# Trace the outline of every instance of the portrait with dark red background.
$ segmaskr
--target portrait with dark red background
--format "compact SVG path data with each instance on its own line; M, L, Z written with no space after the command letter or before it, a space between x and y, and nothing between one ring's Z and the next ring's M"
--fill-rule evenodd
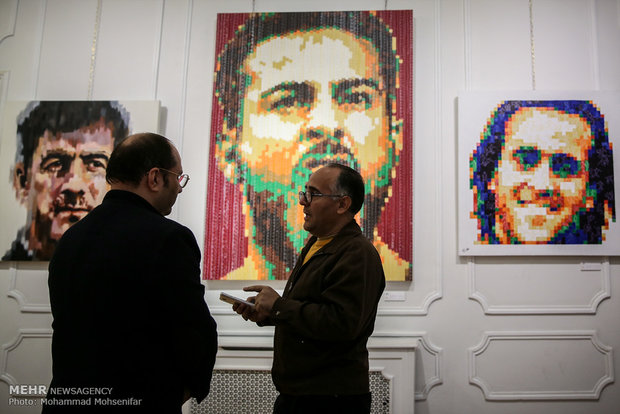
M211 124L204 258L204 279L286 279L309 234L303 228L303 215L298 196L313 171L330 162L346 164L360 172L365 181L366 193L364 205L357 218L365 235L373 241L382 258L387 280L412 281L413 255L413 213L412 114L413 17L411 10L385 11L219 14L217 24L215 76Z

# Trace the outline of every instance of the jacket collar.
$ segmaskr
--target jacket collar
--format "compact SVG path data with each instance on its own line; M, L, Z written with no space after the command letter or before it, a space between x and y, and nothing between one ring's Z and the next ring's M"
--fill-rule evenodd
M336 252L341 246L344 243L352 237L363 236L360 227L354 219L346 225L335 235L333 240L321 248L315 255L332 254ZM311 247L317 239L317 236L312 236L308 241L302 251L298 259L296 264L289 277L289 279L285 288L285 292L290 291L300 277L301 271L304 266L303 259Z
M133 204L138 207L144 208L148 210L156 213L161 216L161 213L154 208L149 202L139 195L130 191L115 189L117 190L109 190L106 194L103 201L105 203L106 201L111 202L115 202L119 201L126 202Z
M355 220L353 219L346 225L335 235L333 240L321 249L321 251L327 253L331 253L336 250L337 250L343 240L362 234L361 229ZM312 236L308 241L302 252L302 256L304 256L317 239L317 236Z

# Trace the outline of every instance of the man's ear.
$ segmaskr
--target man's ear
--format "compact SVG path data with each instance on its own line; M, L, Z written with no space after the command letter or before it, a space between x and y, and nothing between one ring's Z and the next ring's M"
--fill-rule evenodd
M145 180L146 185L147 189L153 192L157 192L164 185L163 178L158 168L151 168L143 179Z
M346 213L349 209L352 203L352 200L350 196L344 196L339 199L338 204L338 214L342 214Z
M228 129L225 124L222 129L222 133L218 136L218 140L215 147L215 154L218 167L229 181L234 182L236 177L237 158L238 154L237 155L236 140L237 132L236 128Z
M28 198L30 183L27 176L23 162L17 162L14 167L13 172L13 185L15 192L16 198L20 204L26 204Z

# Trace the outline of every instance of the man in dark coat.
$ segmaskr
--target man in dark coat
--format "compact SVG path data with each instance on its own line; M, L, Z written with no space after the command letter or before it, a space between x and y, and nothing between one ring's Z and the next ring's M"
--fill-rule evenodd
M217 349L216 325L204 300L204 287L200 282L200 252L194 236L188 228L166 218L189 177L183 172L179 153L168 139L156 134L146 133L130 136L112 152L105 177L111 186L102 203L63 235L49 265L49 286L54 330L52 343L53 377L42 412L147 412L180 413L182 405L190 396L202 401L208 393Z
M233 304L233 309L244 317L262 325L275 325L274 356L272 375L275 386L280 393L274 405L274 413L370 413L371 403L367 341L373 331L379 301L385 286L385 278L380 257L374 246L363 234L354 217L361 209L364 198L364 183L359 173L347 166L336 164L329 164L313 173L299 197L304 213L304 227L312 236L305 245L281 296L270 286L248 286L243 290L260 292L247 300L255 303L255 309L240 303Z

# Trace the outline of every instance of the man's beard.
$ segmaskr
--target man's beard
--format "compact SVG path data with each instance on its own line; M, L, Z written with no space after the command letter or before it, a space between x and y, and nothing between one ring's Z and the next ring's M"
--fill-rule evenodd
M30 230L27 234L28 250L32 251L34 259L43 261L50 260L55 249L57 241L51 237L52 221L47 215L40 214L38 208L31 217Z
M32 207L36 210L32 213L30 225L31 230L28 234L28 249L32 251L37 260L50 260L55 249L57 243L68 227L70 227L77 222L86 214L94 208L87 200L82 192L63 191L52 201L47 214L42 214L37 207Z
M330 163L337 163L349 166L359 172L360 168L359 164L353 153L346 147L340 144L340 139L323 139L304 153L292 171L292 179L288 194L276 195L268 190L256 192L253 186L246 183L246 192L256 232L254 238L255 242L261 249L261 253L271 266L270 274L277 279L286 279L297 259L300 250L305 242L301 236L305 234L303 229L297 229L292 233L287 228L287 211L291 212L296 208L302 208L296 203L289 205L287 200L298 200L297 192L303 189L313 172ZM362 231L368 239L373 240L373 233L378 223L383 209L390 185L379 186L370 186L375 192L365 194L361 223ZM366 177L366 180L375 181L376 177Z

